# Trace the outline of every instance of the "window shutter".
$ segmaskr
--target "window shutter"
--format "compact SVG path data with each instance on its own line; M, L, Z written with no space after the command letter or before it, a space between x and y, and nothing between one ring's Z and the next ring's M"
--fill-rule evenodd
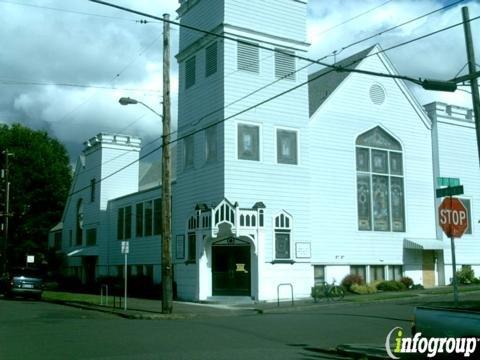
M280 49L276 49L275 56L275 75L278 80L283 78L291 80L295 80L296 78L295 72L296 70L295 62L295 58L288 54L294 55L294 52Z
M205 76L207 77L216 73L217 71L217 42L216 42L206 48L206 65Z
M239 42L238 45L237 61L238 65L238 70L248 71L254 73L259 73L259 48L255 44L251 44Z

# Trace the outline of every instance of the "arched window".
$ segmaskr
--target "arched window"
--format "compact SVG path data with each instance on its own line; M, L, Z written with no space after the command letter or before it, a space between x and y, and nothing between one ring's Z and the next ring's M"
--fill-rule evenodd
M274 229L275 251L275 259L291 259L291 217L285 213L282 213L275 217L274 222L275 226Z
M399 142L378 126L357 137L356 143L357 196L358 216L358 229L366 231L384 231L405 232L404 178L402 148Z

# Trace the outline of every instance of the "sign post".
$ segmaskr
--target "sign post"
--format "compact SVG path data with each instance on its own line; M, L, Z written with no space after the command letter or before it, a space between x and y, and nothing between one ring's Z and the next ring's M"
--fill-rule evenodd
M127 259L129 251L129 242L127 241L122 241L121 244L121 251L124 255L125 256L124 275L124 311L128 310L127 309L127 274L128 276L127 267Z
M451 195L443 200L439 208L439 222L445 234L450 237L451 242L452 260L452 267L453 275L452 280L454 291L454 298L455 306L458 306L458 288L456 276L456 267L455 246L454 239L455 237L460 238L466 230L468 226L468 217L467 210L459 199L453 198Z

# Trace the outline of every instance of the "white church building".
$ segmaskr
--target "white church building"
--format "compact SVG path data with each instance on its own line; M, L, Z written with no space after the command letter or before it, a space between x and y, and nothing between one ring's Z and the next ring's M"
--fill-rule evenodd
M465 235L456 241L457 265L471 267L480 275L480 249L478 217L480 189L480 175L472 110L440 103L421 106L402 80L324 69L309 75L306 63L285 53L305 55L310 45L306 42L307 0L252 0L247 3L236 0L181 0L178 12L182 23L241 40L233 41L180 28L178 136L182 139L175 148L176 175L173 184L172 207L172 256L179 299L202 301L219 296L247 296L259 301L276 299L278 289L283 297L291 287L296 298L309 296L311 287L318 281L339 282L348 274L360 274L367 282L408 276L427 287L449 284L452 274L450 240L443 235L437 220L436 177L459 177L466 192L460 197L469 211L469 226ZM134 136L101 133L87 141L77 164L69 197L61 221L51 232L51 244L68 255L68 271L88 283L100 276L122 276L124 259L120 247L122 241L129 241L128 273L148 275L156 284L161 281L160 184L139 175L140 139ZM398 74L379 46L373 46L346 59L336 65L384 73Z

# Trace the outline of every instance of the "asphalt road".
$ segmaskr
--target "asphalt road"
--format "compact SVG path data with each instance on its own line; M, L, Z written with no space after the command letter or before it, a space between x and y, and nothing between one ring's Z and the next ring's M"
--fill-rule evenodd
M315 350L319 348L326 348L343 343L374 343L380 345L384 343L386 334L395 326L409 327L413 304L378 303L366 304L323 304L307 310L281 313L207 317L184 320L128 320L111 315L41 302L18 300L0 300L0 360L58 359L240 359L327 359Z

